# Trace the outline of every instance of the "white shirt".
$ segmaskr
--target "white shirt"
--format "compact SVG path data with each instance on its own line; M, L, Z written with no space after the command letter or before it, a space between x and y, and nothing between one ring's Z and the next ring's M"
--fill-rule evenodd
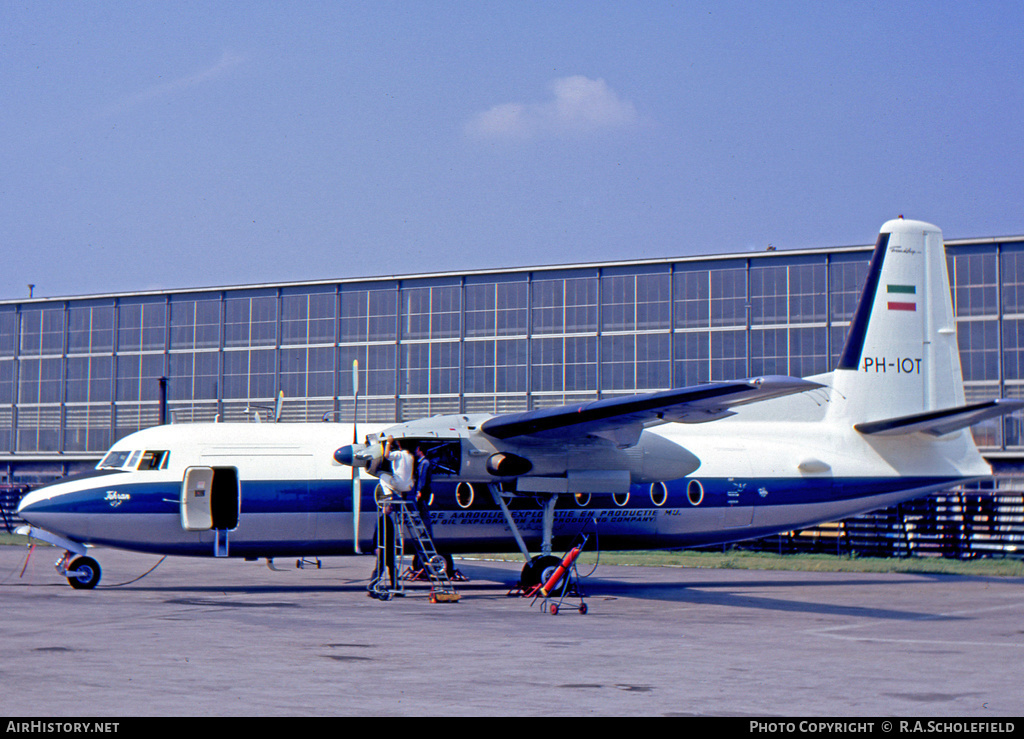
M411 489L413 482L413 472L414 464L412 455L408 452L403 450L397 450L389 454L388 458L391 463L392 469L392 476L399 492L404 492Z

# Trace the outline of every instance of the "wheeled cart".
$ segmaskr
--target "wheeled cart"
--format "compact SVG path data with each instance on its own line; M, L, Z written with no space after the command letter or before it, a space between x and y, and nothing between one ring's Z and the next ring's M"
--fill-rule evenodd
M533 598L532 606L541 598L541 609L553 615L557 615L561 610L567 599L579 599L577 609L580 614L586 614L588 610L580 584L580 580L576 562L586 543L588 537L584 536L581 542L568 551L559 564L542 583L536 586L525 595Z

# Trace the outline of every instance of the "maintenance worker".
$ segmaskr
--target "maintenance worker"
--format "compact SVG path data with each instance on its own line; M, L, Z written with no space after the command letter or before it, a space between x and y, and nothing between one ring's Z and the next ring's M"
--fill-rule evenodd
M403 494L411 489L413 484L414 462L412 455L402 448L401 443L388 435L383 455L391 464L391 473L383 473L379 475L379 480L387 497L394 497L401 498Z
M432 464L422 446L417 446L415 452L415 471L414 484L412 490L412 497L429 537L433 542L432 528L429 509L429 503L431 495L431 482Z
M409 452L401 448L401 444L389 435L386 441L383 455L390 463L391 473L381 473L378 478L383 492L382 506L378 524L377 539L377 551L378 559L374 582L378 582L386 576L392 590L397 587L395 523L391 508L386 502L389 499L400 498L411 489L414 464L412 456Z

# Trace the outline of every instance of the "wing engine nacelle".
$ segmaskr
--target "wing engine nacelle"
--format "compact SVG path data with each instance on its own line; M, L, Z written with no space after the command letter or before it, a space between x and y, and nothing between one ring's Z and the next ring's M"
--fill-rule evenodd
M376 476L383 459L383 448L381 443L371 443L367 444L355 443L340 448L335 451L333 457L338 463L349 466L366 469L368 474Z
M422 447L434 462L433 474L460 482L501 483L517 481L515 489L526 492L615 492L634 483L647 483L682 478L700 467L700 460L685 448L662 436L644 430L635 445L620 448L606 439L597 437L521 442L494 438L481 430L480 425L487 417L465 416L440 416L394 426L382 432L378 438L368 438L366 443L342 447L333 454L336 461L345 465L362 467L375 476L382 462L382 439L392 435L406 449Z

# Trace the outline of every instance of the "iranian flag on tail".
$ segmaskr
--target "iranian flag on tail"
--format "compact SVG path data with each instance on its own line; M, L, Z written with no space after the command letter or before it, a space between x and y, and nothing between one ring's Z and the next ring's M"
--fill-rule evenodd
M887 305L888 310L911 311L916 311L916 286L910 285L888 284L887 289L888 300Z

